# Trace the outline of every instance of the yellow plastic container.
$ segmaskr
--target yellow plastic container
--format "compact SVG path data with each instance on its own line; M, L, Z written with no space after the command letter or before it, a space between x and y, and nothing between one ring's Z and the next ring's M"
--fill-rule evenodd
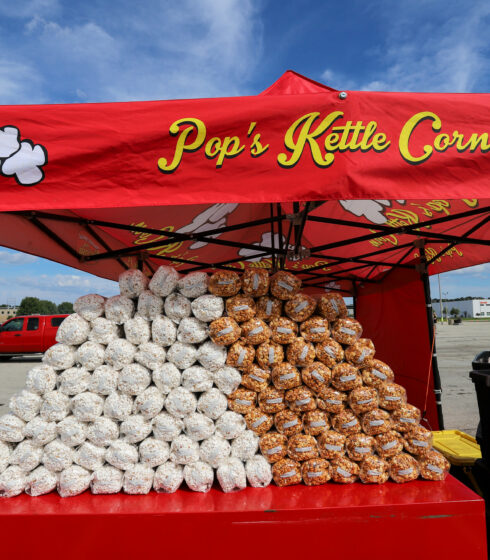
M446 456L450 463L457 466L470 466L474 464L476 460L481 458L481 452L480 447L475 438L459 430L433 431L433 447Z

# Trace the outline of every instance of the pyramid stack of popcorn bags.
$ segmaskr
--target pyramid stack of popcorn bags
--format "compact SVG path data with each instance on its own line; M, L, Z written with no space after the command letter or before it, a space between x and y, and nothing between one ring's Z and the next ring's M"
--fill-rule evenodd
M363 337L360 322L348 317L344 299L332 291L315 298L301 292L301 280L282 270L270 276L266 269L248 269L240 276L235 271L194 272L181 277L173 267L161 266L150 280L140 270L128 270L119 277L120 295L108 298L92 294L77 299L73 313L59 326L56 344L47 350L42 361L27 373L26 387L10 399L10 412L0 417L0 496L11 497L23 492L36 497L56 490L64 498L90 490L94 494L174 492L184 484L193 491L207 492L216 480L224 492L270 485L286 486L303 483L311 487L329 482L348 484L358 481L377 484L390 480L400 483L417 479L444 480L450 467L445 457L432 448L432 433L420 425L421 411L408 403L405 389L396 382L392 369L376 357L374 342Z

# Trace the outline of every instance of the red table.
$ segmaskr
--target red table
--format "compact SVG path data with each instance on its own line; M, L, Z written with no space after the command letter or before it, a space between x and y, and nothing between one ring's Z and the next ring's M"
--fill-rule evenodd
M307 558L310 554L317 558L414 560L428 558L482 560L486 558L484 501L455 479L449 476L445 482L418 481L402 485L390 483L381 486L328 484L317 488L309 488L301 485L283 489L273 486L263 489L248 488L240 493L226 494L214 489L207 494L180 491L171 495L151 493L145 496L94 496L89 493L73 498L60 499L56 494L33 498L24 495L0 501L0 530L3 558L50 560L61 558L82 560L145 558L220 558L244 559Z

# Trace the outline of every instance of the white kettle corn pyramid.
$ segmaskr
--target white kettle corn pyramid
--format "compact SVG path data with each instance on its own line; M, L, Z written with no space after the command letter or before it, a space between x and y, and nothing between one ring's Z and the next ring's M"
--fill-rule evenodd
M301 483L311 486L332 482L348 484L359 480L365 483L404 482L416 479L443 480L450 468L446 459L431 447L432 434L420 425L420 411L408 403L405 389L396 383L392 369L376 357L373 341L362 338L362 326L349 316L342 296L331 292L315 298L300 292L301 280L283 270L270 277L266 270L249 269L241 276L229 269L211 275L197 271L181 277L173 267L161 266L150 280L139 270L128 270L119 277L121 295L106 299L94 293L77 299L74 311L59 327L56 344L44 354L43 363L29 370L25 388L10 399L10 412L0 417L0 496L11 497L25 492L35 497L57 490L62 497L74 496L90 489L93 494L175 492L184 482L192 491L207 492L216 480L224 492L238 491L246 486L265 487L274 481L279 487Z

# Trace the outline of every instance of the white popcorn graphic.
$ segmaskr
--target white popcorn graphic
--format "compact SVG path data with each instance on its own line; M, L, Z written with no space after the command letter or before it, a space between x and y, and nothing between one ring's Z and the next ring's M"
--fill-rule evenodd
M387 219L383 213L386 207L391 207L391 200L340 200L339 202L344 209L358 217L364 216L371 222L375 224L383 224L387 222ZM397 200L397 202L404 204L405 200Z
M281 245L280 241L281 239L278 233L274 233L274 243L271 232L266 232L262 234L260 241L252 244L257 246L257 251L247 248L243 248L239 250L238 254L249 262L256 262L262 260L263 256L259 253L262 253L267 249L274 247L278 250ZM290 260L300 260L292 255L292 253L295 249L294 244L289 244L287 248L288 252L287 258ZM299 247L298 254L303 258L308 255L308 249L302 245ZM286 239L284 235L282 237L282 246L285 247L286 243Z
M10 126L6 126L0 129L0 158L7 158L19 150L20 146L19 140L20 136L19 130L17 128Z
M4 161L1 168L2 174L8 176L14 175L18 183L22 185L33 185L38 183L44 179L44 173L41 167L47 163L47 153L44 147L40 145L35 145L28 140L21 141L20 149Z
M237 208L238 204L228 203L219 203L211 206L195 217L191 223L177 230L177 233L204 233L209 230L220 228L226 226L227 220L227 216L233 212ZM192 250L201 248L208 244L204 241L197 241L188 248ZM209 237L216 238L221 234L217 233Z
M339 290L341 289L341 285L338 283L334 281L332 281L330 282L325 284L324 287L325 292L327 292Z
M274 243L272 243L272 236L270 232L265 232L267 233L262 234L261 241L252 244L257 246L257 251L251 250L253 249L243 248L239 250L238 254L243 257L247 257L246 260L252 262L260 261L263 257L262 255L257 256L256 257L257 253L262 253L266 249L274 247L279 249L280 243L280 239L279 234L276 233L274 236ZM286 240L282 235L282 243L284 247ZM289 248L294 248L290 244Z
M21 140L19 128L9 125L0 128L0 174L9 177L14 175L18 184L26 186L31 186L41 182L44 178L44 172L42 167L47 164L47 151L45 147L39 144L35 144L29 139Z

